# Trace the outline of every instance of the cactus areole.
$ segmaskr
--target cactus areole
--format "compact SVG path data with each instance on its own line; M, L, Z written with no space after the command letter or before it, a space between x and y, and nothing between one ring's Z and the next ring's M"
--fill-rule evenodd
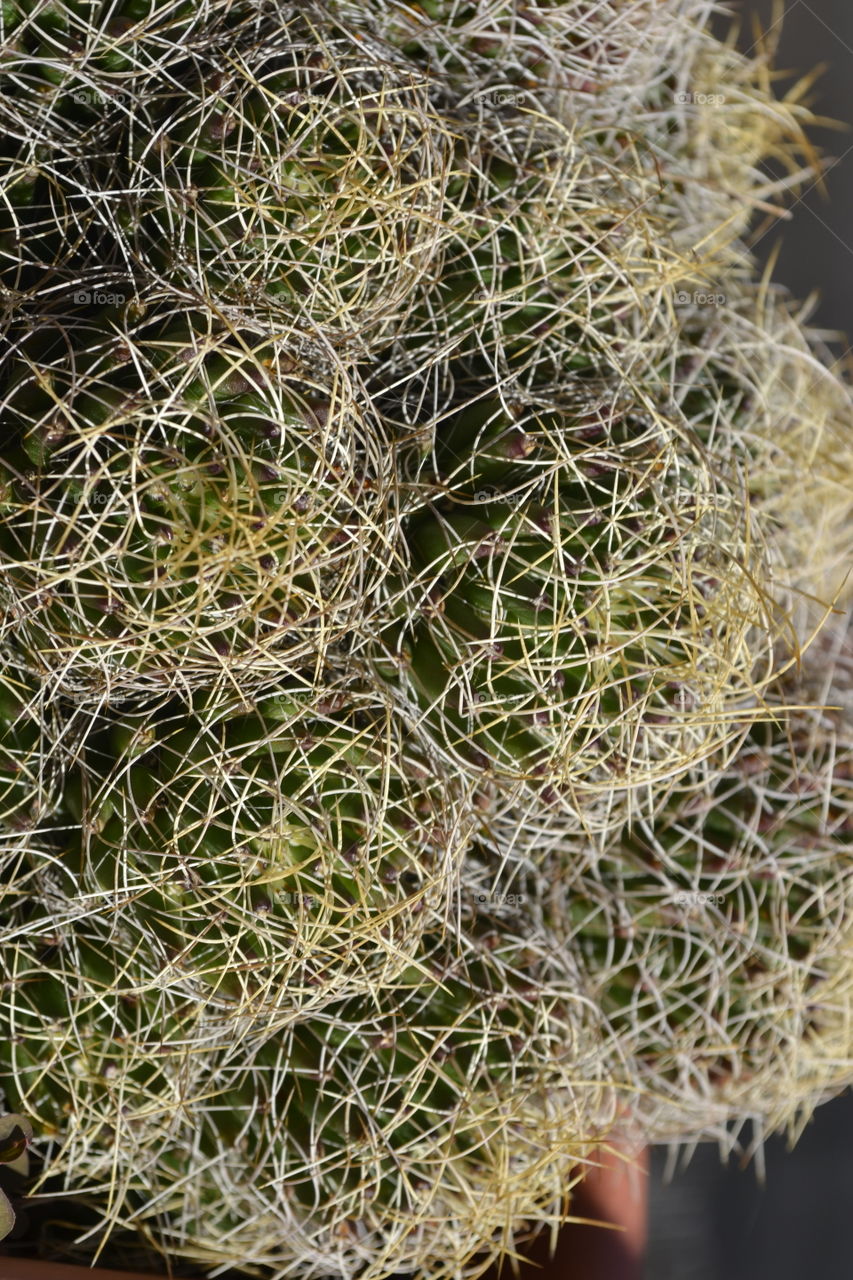
M787 292L761 275L745 244L753 210L776 211L818 173L799 97L773 98L763 44L744 55L709 32L709 0L569 0L557 5L385 0L4 0L0 5L0 907L0 1228L6 1251L155 1274L313 1280L470 1280L573 1212L567 1192L620 1124L643 1142L715 1140L742 1152L741 1133L798 1135L816 1106L853 1082L853 587L853 413L849 380ZM765 160L783 160L769 198Z

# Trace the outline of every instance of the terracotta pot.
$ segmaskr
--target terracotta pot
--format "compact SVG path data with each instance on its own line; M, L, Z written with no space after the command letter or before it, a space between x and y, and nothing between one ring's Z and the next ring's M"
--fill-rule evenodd
M61 1263L0 1256L0 1280L165 1280L165 1277L159 1277L109 1269L91 1268Z

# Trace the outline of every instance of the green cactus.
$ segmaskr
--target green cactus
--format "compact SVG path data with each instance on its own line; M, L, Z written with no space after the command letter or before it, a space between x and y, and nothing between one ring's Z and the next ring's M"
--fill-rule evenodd
M133 1153L133 1171L115 1188L127 1214L142 1228L180 1193L184 1207L170 1218L164 1243L171 1254L219 1264L240 1250L244 1265L264 1269L297 1265L313 1276L360 1262L369 1276L382 1274L383 1256L446 1274L473 1249L495 1257L506 1240L508 1218L540 1213L559 1195L558 1182L605 1131L614 1106L613 1093L598 1071L592 1008L576 996L577 975L555 947L514 910L505 911L500 927L470 899L465 905L466 932L425 938L417 962L387 989L394 1002L379 1009L372 995L333 1003L269 1037L260 1026L235 1044L212 1047L204 1027L204 1006L169 990L144 992L145 946L105 937L106 923L83 918L59 939L49 975L34 957L31 972L23 959L12 976L18 1013L11 1065L14 1092L47 1127L60 1120L65 1137L55 1176L86 1160L89 1199L114 1178L116 1155ZM90 991L113 1011L95 1019L86 1013Z
M719 776L699 769L690 772L691 787L675 794L652 822L641 820L596 865L595 873L562 874L556 860L544 872L550 883L548 917L570 946L586 976L582 985L602 1011L611 1034L613 1080L628 1078L637 1091L636 1109L650 1138L663 1140L739 1114L753 1114L774 1129L810 1113L814 1092L843 1088L853 1047L843 1011L849 998L849 937L853 884L853 658L849 622L825 632L817 653L809 651L800 678L789 674L768 699L776 718L754 726L730 764ZM836 710L823 709L819 694L831 676Z
M424 721L458 768L520 784L528 810L543 802L576 819L577 832L624 821L624 804L701 761L721 753L749 720L749 702L773 673L773 644L790 638L786 615L773 602L761 537L744 508L746 496L737 477L711 465L702 444L680 420L606 404L597 409L526 410L513 420L498 404L483 402L448 419L437 452L436 498L404 525L410 556L397 600L403 623L387 633L376 661L381 672L399 672L398 681L418 702Z
M384 985L409 963L419 936L435 913L446 915L459 866L473 835L476 812L464 787L438 778L427 747L383 698L359 688L329 688L320 699L309 689L272 687L254 704L234 703L188 709L168 703L154 715L124 716L90 737L79 767L65 785L69 827L65 852L52 863L62 869L68 902L83 901L118 922L134 946L146 946L162 966L156 983L205 1002L224 1028L238 1014L272 1029L304 1008L318 1008L331 997Z
M560 5L254 0L24 0L0 5L0 417L0 864L3 870L0 1053L8 1104L33 1120L38 1189L82 1202L93 1217L69 1249L70 1224L52 1223L40 1247L112 1263L122 1232L135 1232L166 1265L377 1280L395 1271L470 1280L541 1224L565 1221L567 1188L622 1106L649 1141L792 1128L851 1078L850 640L830 616L850 604L850 390L790 302L756 275L743 243L752 211L772 212L813 166L798 89L781 102L769 96L765 61L720 44L682 2Z
M59 808L62 800L64 780L80 731L19 668L20 656L9 640L0 651L0 842L0 857L42 830Z
M6 584L22 610L21 634L35 672L79 699L117 698L201 684L231 669L244 671L247 683L318 661L328 644L367 620L371 595L387 568L392 521L386 502L390 462L377 424L365 421L356 387L343 373L310 371L272 337L257 338L194 313L158 308L133 321L132 304L121 319L100 310L73 323L45 321L24 334L10 357L6 411L19 443L3 457L4 501L0 524Z
M236 44L234 30L227 32L227 46L211 45L193 71L193 84L182 83L142 97L128 124L128 198L120 214L139 260L162 278L194 289L216 306L239 305L269 315L275 323L296 318L311 332L322 326L333 342L365 346L372 336L397 329L414 282L426 272L441 245L443 200L452 158L452 133L430 105L424 77L388 50L377 49L318 13L268 20Z

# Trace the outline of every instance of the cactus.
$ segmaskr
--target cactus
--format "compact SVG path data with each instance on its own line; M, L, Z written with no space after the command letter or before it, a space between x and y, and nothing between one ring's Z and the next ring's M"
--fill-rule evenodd
M85 714L77 717L64 713L22 669L19 654L9 641L1 651L3 665L0 674L0 857L25 847L30 835L37 836L45 831L61 807L65 779L76 747L85 736L89 722Z
M741 239L755 208L770 212L816 168L799 91L774 101L763 66L705 31L706 0L570 0L558 6L376 1L182 0L0 4L0 372L0 644L0 860L4 874L0 1054L7 1105L33 1121L41 1187L84 1204L92 1216L75 1256L122 1264L121 1233L133 1232L171 1266L369 1280L401 1271L462 1280L512 1251L537 1223L563 1223L568 1189L623 1107L648 1140L736 1139L741 1124L796 1132L815 1105L851 1080L850 660L845 628L853 507L849 387L788 299L756 276ZM786 169L770 183L762 163L773 155ZM70 1226L41 1243L62 1252Z
M71 322L45 317L10 348L5 415L16 430L16 448L3 457L4 499L1 529L8 587L22 610L21 629L34 672L81 701L146 695L177 687L193 688L234 669L245 672L244 686L321 659L327 644L368 619L370 599L386 568L391 528L387 505L388 457L378 424L365 421L356 386L340 369L323 376L297 362L275 338L242 333L201 314L156 305L133 321L134 303L124 308L124 319L85 303Z
M121 180L114 165L121 152L122 124L134 99L133 79L147 72L167 75L187 57L181 41L190 41L202 9L211 8L177 0L151 5L145 0L132 0L96 5L76 0L8 0L0 6L0 44L3 54L3 88L0 94L0 174L3 197L0 201L0 282L20 301L63 282L72 283L95 264L120 261L120 227L103 193L118 188Z
M578 995L572 962L515 910L505 910L500 927L470 899L465 905L466 932L425 938L416 963L390 984L381 1008L371 995L334 1002L270 1036L258 1025L235 1044L211 1046L204 1024L204 1004L169 989L145 991L145 949L85 914L58 938L48 970L32 936L23 939L12 983L17 1014L10 1056L17 1093L45 1127L61 1125L65 1140L53 1173L69 1179L85 1164L89 1199L114 1179L117 1154L123 1171L116 1201L140 1229L178 1196L183 1206L171 1217L163 1243L171 1254L217 1264L240 1254L244 1265L268 1270L289 1266L319 1277L335 1270L378 1276L391 1256L403 1267L425 1264L444 1276L474 1247L498 1255L511 1219L555 1212L573 1164L585 1159L613 1113L614 1094L598 1071L594 1012ZM95 990L109 1015L93 1019L84 1012Z
M674 794L651 823L641 819L596 865L595 874L562 875L557 859L542 871L547 917L570 946L586 976L582 986L603 1012L610 1033L612 1077L637 1089L635 1108L650 1139L686 1138L731 1118L751 1116L758 1127L802 1129L818 1096L830 1096L845 1086L853 1044L843 1016L850 1000L849 937L853 884L853 654L849 618L827 630L806 657L799 678L791 672L767 699L776 716L753 726L728 767L717 777L700 768L691 771L691 788ZM820 692L831 681L835 710L822 706Z
M229 1036L234 1016L272 1029L332 998L384 986L407 965L429 920L449 913L450 894L474 828L474 811L464 787L438 778L427 747L382 698L367 689L330 687L315 706L310 690L275 687L252 705L232 702L211 707L208 694L191 710L169 703L153 714L126 716L89 736L80 765L65 783L67 847L51 866L62 868L68 904L87 902L112 918L135 948L146 947L156 974L150 981L203 1002Z
M284 25L267 14L237 45L231 29L223 46L211 42L187 83L145 97L128 123L128 199L119 216L127 223L138 259L164 279L192 288L216 306L246 305L272 318L304 321L308 333L320 326L332 343L365 347L400 322L413 283L426 272L443 239L441 213L452 153L450 132L430 104L424 77L389 51L360 42L352 32L314 14L294 15Z
M595 411L530 411L513 420L488 402L476 408L485 421L467 447L478 475L445 480L430 508L409 518L404 527L410 550L408 574L402 588L404 625L386 637L385 649L404 670L403 683L459 768L523 782L529 808L543 801L574 810L578 832L606 798L609 822L625 818L614 798L646 790L723 749L748 713L744 708L773 674L772 647L790 631L784 611L774 605L759 528L753 529L741 483L712 466L681 425L605 404ZM441 444L456 459L474 411L463 410L446 425Z

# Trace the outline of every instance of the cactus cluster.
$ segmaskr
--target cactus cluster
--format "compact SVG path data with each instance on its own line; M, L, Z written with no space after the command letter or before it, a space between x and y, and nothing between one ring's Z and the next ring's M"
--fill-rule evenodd
M230 0L5 0L0 6L0 857L4 962L0 1007L3 1100L39 1162L30 1192L84 1204L98 1224L72 1241L59 1219L42 1228L45 1246L122 1265L124 1242L199 1276L233 1268L261 1280L476 1275L542 1224L565 1221L571 1185L618 1122L651 1141L738 1140L742 1126L796 1133L817 1105L853 1079L853 669L847 572L853 551L853 410L849 381L783 290L761 280L742 239L752 209L771 211L816 168L798 96L771 97L761 50L747 57L709 34L710 0L568 0L564 3Z

